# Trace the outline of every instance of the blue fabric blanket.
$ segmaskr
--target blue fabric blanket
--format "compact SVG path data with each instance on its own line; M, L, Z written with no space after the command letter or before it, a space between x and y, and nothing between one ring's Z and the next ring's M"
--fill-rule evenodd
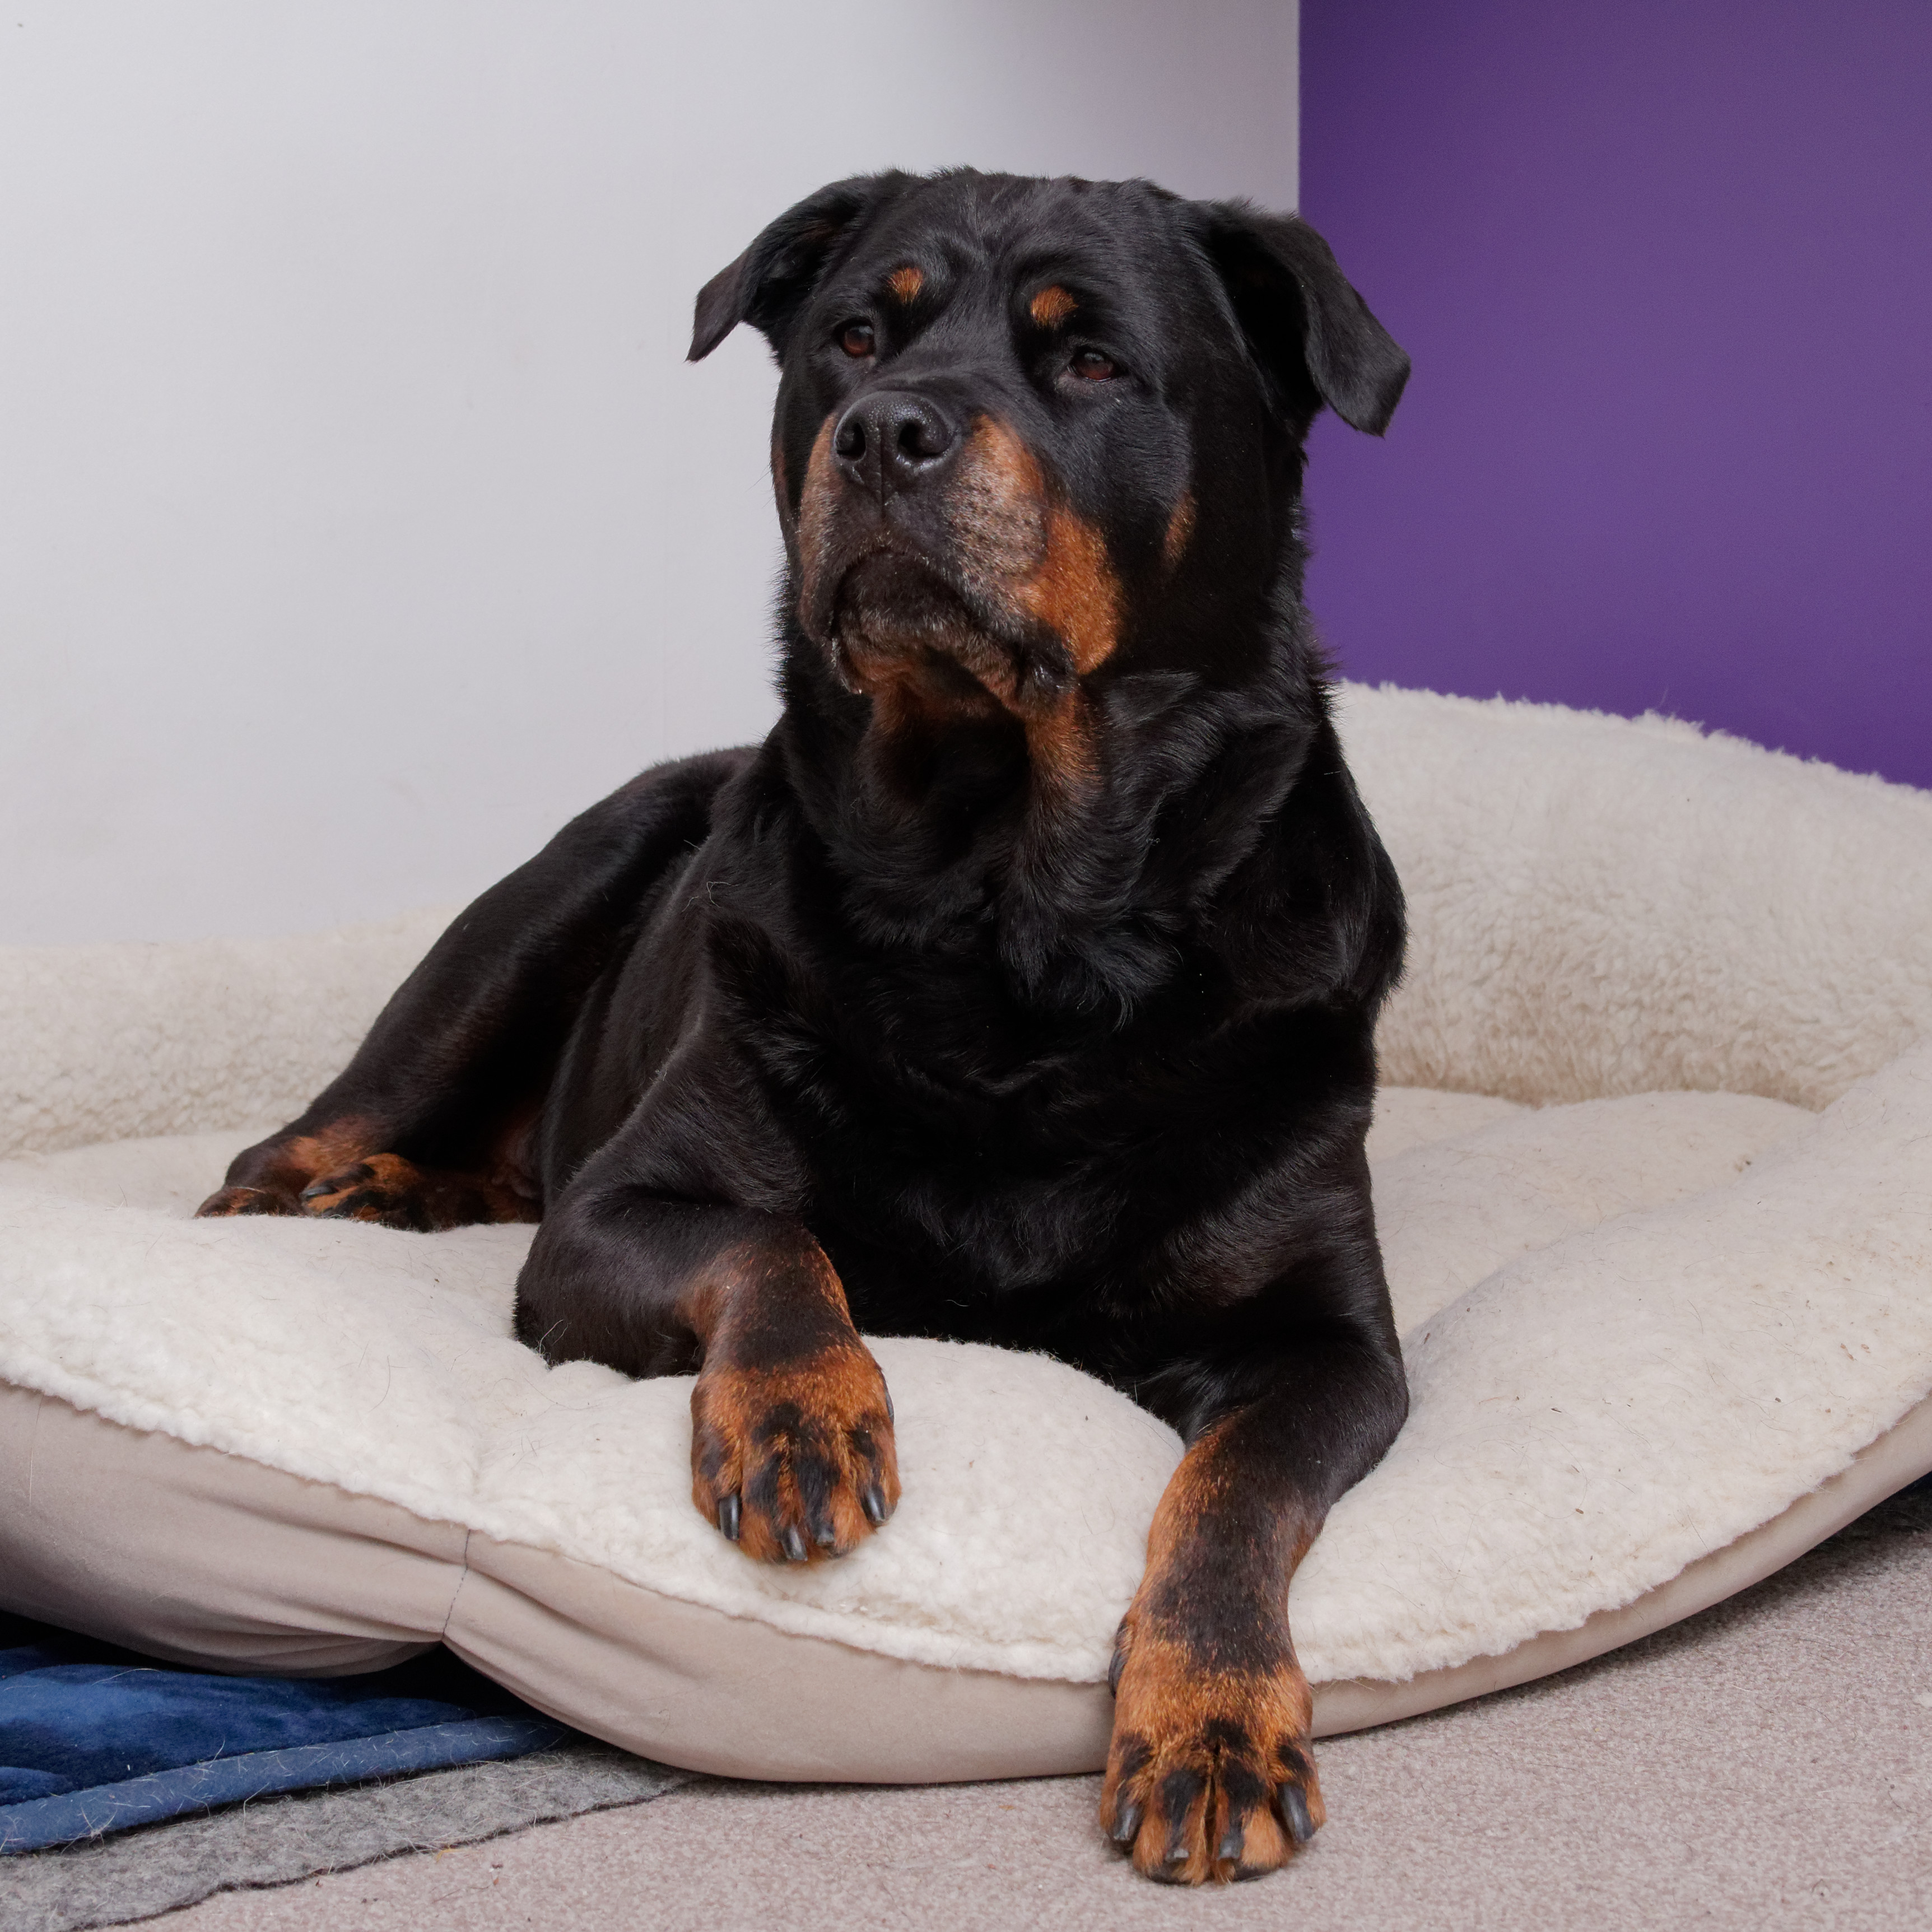
M519 1756L574 1736L440 1650L379 1673L333 1678L233 1678L165 1666L94 1641L0 1612L0 1854L40 1849L273 1793Z

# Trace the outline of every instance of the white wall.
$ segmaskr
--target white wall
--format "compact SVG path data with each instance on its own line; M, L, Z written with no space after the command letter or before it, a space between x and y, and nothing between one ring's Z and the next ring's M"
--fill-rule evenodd
M1296 200L1296 10L1293 4L908 0L851 11L762 0L694 7L653 0L16 0L0 19L0 939L39 941L266 932L321 926L470 896L533 850L564 818L653 759L759 735L772 718L767 610L777 545L764 467L772 366L748 331L695 369L682 362L694 292L784 206L829 178L883 164L1150 176L1191 194L1244 192L1284 208Z

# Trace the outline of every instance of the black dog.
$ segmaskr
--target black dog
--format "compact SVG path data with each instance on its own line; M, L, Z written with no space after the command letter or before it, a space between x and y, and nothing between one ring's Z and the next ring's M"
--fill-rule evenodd
M341 1215L410 1228L542 1218L518 1291L517 1333L553 1362L588 1357L638 1376L694 1371L694 1498L749 1556L792 1562L843 1552L890 1516L898 1492L890 1399L860 1329L1050 1350L1168 1419L1190 1445L1154 1522L1146 1576L1120 1629L1103 1825L1146 1873L1198 1882L1278 1866L1324 1817L1310 1748L1310 1702L1285 1618L1288 1580L1334 1501L1382 1456L1407 1408L1363 1154L1375 1082L1372 1027L1404 943L1400 888L1342 762L1300 590L1301 442L1320 406L1380 434L1409 366L1306 225L1239 204L1190 203L1150 186L955 173L842 182L786 213L698 297L693 359L746 320L766 333L782 366L771 463L788 563L782 609L783 716L764 744L655 769L588 812L460 918L389 1003L346 1071L290 1127L240 1156L202 1212Z

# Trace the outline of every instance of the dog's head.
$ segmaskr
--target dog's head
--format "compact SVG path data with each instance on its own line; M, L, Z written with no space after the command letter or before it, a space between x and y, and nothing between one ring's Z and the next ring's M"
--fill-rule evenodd
M702 358L740 321L763 330L782 366L771 460L800 631L850 687L886 700L895 715L1016 716L1031 728L1061 716L1082 682L1121 664L1238 675L1243 640L1257 632L1292 542L1303 436L1324 404L1358 428L1379 434L1400 398L1409 363L1342 275L1325 242L1301 221L1234 203L1189 202L1147 184L1021 178L961 171L926 178L887 173L832 184L786 212L699 294L691 358Z

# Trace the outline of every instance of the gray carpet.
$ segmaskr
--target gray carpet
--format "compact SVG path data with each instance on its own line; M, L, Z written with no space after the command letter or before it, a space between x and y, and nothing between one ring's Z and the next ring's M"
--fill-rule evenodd
M223 1889L278 1886L321 1873L345 1870L401 1852L467 1844L521 1827L657 1797L688 1780L690 1775L588 1742L502 1762L465 1766L388 1782L262 1799L205 1817L174 1821L85 1844L0 1860L0 1924L8 1932L70 1932L127 1922L191 1904Z

